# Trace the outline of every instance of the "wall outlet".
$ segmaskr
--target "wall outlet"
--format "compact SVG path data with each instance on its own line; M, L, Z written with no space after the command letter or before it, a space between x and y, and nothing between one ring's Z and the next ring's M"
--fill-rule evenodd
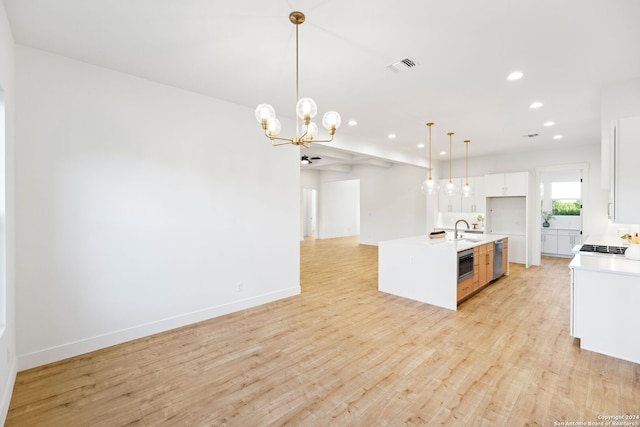
M241 282L239 282L236 284L237 292L243 292L244 288L244 284Z

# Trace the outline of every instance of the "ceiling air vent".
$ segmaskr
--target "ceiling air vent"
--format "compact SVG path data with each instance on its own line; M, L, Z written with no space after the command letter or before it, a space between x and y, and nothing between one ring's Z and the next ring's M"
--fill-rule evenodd
M419 64L415 60L410 57L407 57L386 66L386 68L394 72L401 72L415 67Z
M534 133L530 134L527 134L521 136L524 138L533 138L538 136L540 134Z

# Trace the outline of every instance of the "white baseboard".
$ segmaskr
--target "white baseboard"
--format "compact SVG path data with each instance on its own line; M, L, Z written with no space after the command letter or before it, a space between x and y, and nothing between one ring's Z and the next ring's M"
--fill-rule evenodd
M2 397L0 403L0 425L5 425L6 419L10 405L11 400L17 374L17 365L15 359L10 366L10 371L8 380L2 393Z
M122 343L195 323L281 299L300 294L301 290L300 285L278 291L226 304L176 316L145 324L53 347L17 356L17 370L20 371L43 365Z
M361 238L359 242L362 245L378 246L379 241L371 241L364 239Z

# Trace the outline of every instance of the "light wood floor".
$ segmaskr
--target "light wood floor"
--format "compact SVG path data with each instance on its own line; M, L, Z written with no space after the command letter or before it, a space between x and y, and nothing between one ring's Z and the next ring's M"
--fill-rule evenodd
M455 312L377 292L377 247L359 245L354 238L305 241L302 245L302 294L252 309L19 373L6 426L119 426L123 425L264 426L273 425L322 426L485 425L489 426L554 425L554 421L598 421L597 415L640 414L640 365L581 350L569 334L569 272L567 259L543 258L543 266L527 269L511 263L511 273L463 304Z

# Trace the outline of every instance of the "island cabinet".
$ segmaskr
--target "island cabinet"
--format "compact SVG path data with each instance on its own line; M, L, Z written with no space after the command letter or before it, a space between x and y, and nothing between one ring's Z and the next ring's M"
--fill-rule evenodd
M474 277L472 277L462 282L457 285L457 300L460 301L464 299L473 293L477 289L474 289Z
M482 245L478 248L479 252L479 288L489 283L493 278L494 250L494 244L492 243Z
M505 241L508 236L492 234L479 234L467 238L455 240L451 238L432 239L427 236L419 236L383 241L378 243L378 291L452 310L457 310L460 301L470 297L482 289L493 280L493 269L494 242ZM460 252L468 253L470 249L474 251L474 273L465 280L458 283L460 262ZM501 266L498 261L495 267Z
M475 292L489 284L493 278L494 254L494 242L478 246L474 248L474 276L458 284L458 293L457 291L458 302L462 301ZM505 265L504 260L504 256L507 252L503 250L503 266ZM508 239L504 239L505 243Z

